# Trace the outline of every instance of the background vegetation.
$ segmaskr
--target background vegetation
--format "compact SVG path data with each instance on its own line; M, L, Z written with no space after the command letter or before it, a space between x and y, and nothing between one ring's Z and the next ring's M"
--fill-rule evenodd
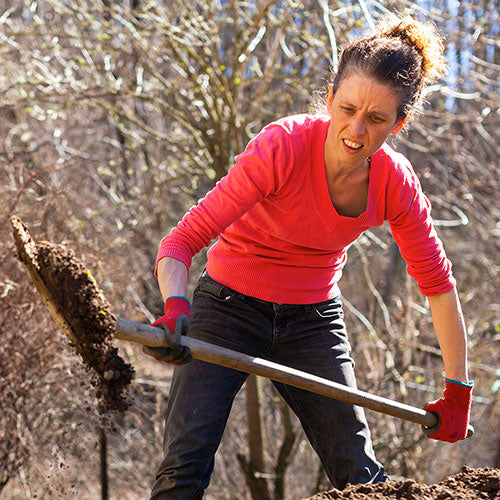
M323 91L340 44L370 27L380 14L401 12L435 22L447 37L450 74L428 90L425 115L416 119L395 146L411 159L431 200L436 224L453 264L468 325L472 377L476 384L472 418L477 433L471 441L450 445L426 440L417 426L368 412L376 450L389 474L432 482L457 471L461 465L500 467L498 342L500 338L500 298L497 291L500 241L499 168L499 14L496 0L429 1L226 0L113 1L107 0L0 0L0 360L0 496L7 498L101 498L100 455L107 449L109 498L146 499L161 455L162 417L172 370L145 357L135 345L121 345L121 353L136 367L137 379L131 393L133 404L127 414L111 416L111 428L101 429L88 376L46 311L16 257L7 217L18 213L35 237L71 246L97 278L117 315L146 323L161 314L162 303L152 271L159 241L193 203L229 170L234 157L265 123L281 116L309 110L318 89ZM361 389L422 407L442 393L442 365L426 302L410 278L386 226L368 232L350 249L350 259L341 285ZM301 499L329 485L299 426L267 381L253 379L238 397L216 463L216 470L207 497L221 499ZM195 260L191 274L190 292L206 257L203 251Z

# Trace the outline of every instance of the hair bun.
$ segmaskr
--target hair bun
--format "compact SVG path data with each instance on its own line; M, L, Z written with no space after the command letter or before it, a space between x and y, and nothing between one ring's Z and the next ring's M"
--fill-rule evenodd
M444 54L444 48L443 39L433 24L429 22L420 22L408 16L401 18L392 16L383 18L376 24L376 36L383 38L398 38L402 41L414 46L422 57L422 64L423 80L426 84L434 82L447 72L447 66Z

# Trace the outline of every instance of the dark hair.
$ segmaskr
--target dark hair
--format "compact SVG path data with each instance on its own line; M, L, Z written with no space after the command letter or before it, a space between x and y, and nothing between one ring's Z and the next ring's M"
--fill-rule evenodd
M374 78L381 83L390 85L400 98L400 105L397 112L397 119L400 120L406 117L412 112L420 111L422 100L422 91L425 85L435 81L446 72L447 68L444 53L442 39L432 24L419 22L409 17L400 18L386 17L376 24L376 30L374 34L356 39L343 48L341 55L337 72L333 75L331 83L334 95L342 81L353 72L358 72Z

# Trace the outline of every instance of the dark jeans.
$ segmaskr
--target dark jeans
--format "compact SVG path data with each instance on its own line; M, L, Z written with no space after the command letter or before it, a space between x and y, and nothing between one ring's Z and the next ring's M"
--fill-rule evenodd
M191 324L189 336L214 344L290 366L352 387L356 386L353 361L350 356L350 347L347 337L340 298L309 305L293 305L268 302L246 296L216 282L204 272L194 293ZM234 398L249 374L197 360L175 368L166 414L164 442L164 458L159 468L151 499L201 499L210 479L214 464L214 457L222 436ZM319 456L329 478L335 487L344 488L347 483L366 483L386 480L383 468L375 458L364 413L361 408L290 386L272 382L298 417L311 444Z

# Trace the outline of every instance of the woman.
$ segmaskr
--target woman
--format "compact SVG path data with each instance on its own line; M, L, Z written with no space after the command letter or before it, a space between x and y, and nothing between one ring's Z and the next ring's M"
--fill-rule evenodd
M423 86L442 74L445 68L441 39L430 26L407 18L380 23L375 34L355 40L342 52L338 71L329 87L327 114L291 116L267 125L237 158L235 166L161 242L156 271L165 304L165 315L154 323L175 337L187 333L195 338L268 359L355 387L355 379L338 286L349 245L365 230L388 220L394 237L421 292L429 298L434 326L442 351L446 375L444 396L426 408L441 415L441 427L429 437L451 442L464 438L469 417L472 385L467 376L465 328L449 261L431 222L430 205L408 160L384 144L389 135L398 133L421 103ZM178 350L146 348L147 353L165 361L181 363L175 370L166 415L164 457L151 498L201 498L211 476L216 451L234 398L247 374L192 359L182 346ZM299 418L334 487L344 488L347 483L367 483L387 480L382 466L375 458L364 413L360 408L275 382L277 389ZM194 293L193 307L184 295L191 257L218 235L218 241L209 249L207 266Z

